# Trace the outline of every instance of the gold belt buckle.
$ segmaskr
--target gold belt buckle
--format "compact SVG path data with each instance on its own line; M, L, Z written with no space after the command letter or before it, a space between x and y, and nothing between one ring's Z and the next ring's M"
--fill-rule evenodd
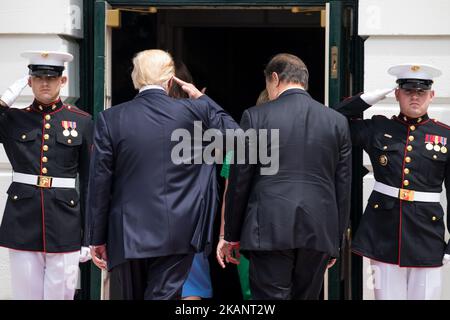
M410 201L414 201L414 190L402 189L400 189L399 192L399 197L401 200Z
M52 177L44 176L38 176L38 180L37 185L39 187L46 188L50 188L52 184Z

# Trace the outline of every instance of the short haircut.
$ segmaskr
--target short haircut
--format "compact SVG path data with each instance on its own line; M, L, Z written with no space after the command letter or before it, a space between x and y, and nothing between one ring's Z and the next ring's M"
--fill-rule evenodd
M277 74L281 82L293 83L302 84L306 91L308 88L309 73L307 68L305 64L301 59L294 55L285 53L281 53L276 55L270 60L265 69L264 72L266 78L270 78L273 72Z
M139 52L133 59L133 63L134 67L131 76L135 89L139 89L147 85L159 85L167 88L168 81L172 78L175 73L174 61L169 53L162 50L154 49Z

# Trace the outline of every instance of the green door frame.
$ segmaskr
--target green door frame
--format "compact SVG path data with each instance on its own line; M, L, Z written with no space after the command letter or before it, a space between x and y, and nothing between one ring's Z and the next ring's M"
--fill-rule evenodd
M343 63L343 57L342 53L343 49L342 21L343 13L343 6L341 1L329 1L329 9L330 13L329 18L329 69L330 75L328 80L329 84L328 105L332 106L338 103L341 99L341 94L343 90L343 83L341 75L344 73ZM342 288L341 273L342 265L339 261L334 267L329 269L328 282L328 299L333 300L339 300L342 296ZM337 64L337 68L333 77L331 74L335 64ZM337 57L333 55L337 53Z
M329 45L330 70L333 62L332 47L336 46L339 53L337 63L338 69L336 78L329 78L329 105L333 106L343 98L362 90L363 76L362 60L363 50L363 41L357 36L356 27L354 27L349 39L344 37L343 16L345 8L353 8L353 25L357 27L357 12L358 0L303 0L299 1L277 0L273 1L263 0L244 1L236 0L140 0L95 0L95 2L84 0L84 6L90 6L91 15L85 19L85 25L90 23L93 27L94 41L85 43L91 48L84 51L90 52L93 62L93 70L87 71L93 74L93 98L91 111L95 119L98 113L104 110L105 84L105 23L106 7L109 3L112 7L129 6L156 6L160 7L193 6L215 7L219 6L228 7L236 6L259 7L271 6L275 7L292 6L325 6L326 2L330 4L330 25ZM361 170L354 170L352 197L352 228L358 224L362 210L362 177ZM329 285L328 296L330 300L342 299L350 296L345 292L341 276L341 266L336 266L329 271ZM100 299L100 272L95 266L90 269L90 299ZM362 275L359 271L352 279L351 288L354 298L362 298ZM359 151L354 154L353 160L354 168L360 168L362 164L362 153ZM353 270L361 270L362 263L360 258L352 257L352 264ZM351 85L345 73L352 73Z

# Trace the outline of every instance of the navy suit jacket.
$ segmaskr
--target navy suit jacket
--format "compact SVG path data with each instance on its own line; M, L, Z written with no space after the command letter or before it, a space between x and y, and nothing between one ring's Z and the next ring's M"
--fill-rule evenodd
M171 141L171 136L175 129L183 129L194 138L194 121L200 121L204 130L212 128L218 129L224 133L226 129L238 128L236 122L218 105L205 95L197 99L172 99L161 89L149 89L138 94L133 100L113 107L100 113L96 121L89 187L89 213L91 220L91 245L107 244L108 270L128 259L156 257L202 251L211 239L212 225L217 206L218 198L215 165L193 164L194 153L182 156L193 161L189 164L175 164L171 159L172 150L180 141Z
M306 91L299 89L289 89L281 94L278 98L265 104L247 109L242 116L241 125L242 129L279 129L279 171L274 175L260 175L261 164L241 164L231 166L230 179L226 197L225 228L225 239L229 241L240 241L242 250L261 250L265 251L304 248L325 252L335 257L339 257L339 249L349 220L351 192L351 143L349 127L346 118L316 101Z

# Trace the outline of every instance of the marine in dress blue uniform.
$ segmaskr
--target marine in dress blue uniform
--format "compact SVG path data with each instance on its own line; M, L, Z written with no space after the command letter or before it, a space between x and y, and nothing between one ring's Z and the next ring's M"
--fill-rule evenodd
M84 216L84 198L86 194L93 125L91 116L74 106L64 104L59 97L59 87L56 92L56 100L50 103L39 101L36 93L42 94L51 93L51 82L63 79L64 63L72 60L73 56L67 53L34 51L21 54L30 60L29 68L30 82L36 97L30 106L23 109L0 107L0 141L3 145L13 170L13 179L8 191L8 197L0 230L0 246L10 248L13 299L73 299L78 272L80 248L89 244L83 233L86 220ZM79 194L76 188L76 179L79 173ZM38 89L34 81L40 81Z
M353 144L363 147L371 159L375 180L375 185L352 244L352 249L354 253L370 258L374 273L376 299L439 299L441 289L441 269L444 255L450 253L450 247L445 241L444 211L440 203L442 184L446 185L447 200L449 198L450 186L449 143L450 127L430 117L427 112L428 106L434 95L432 88L433 79L442 73L433 66L417 64L405 64L391 67L387 72L397 77L398 88L395 93L402 112L390 119L380 115L364 120L355 117L371 106L372 102L368 103L364 101L364 95L358 95L340 104L336 109L350 118Z

